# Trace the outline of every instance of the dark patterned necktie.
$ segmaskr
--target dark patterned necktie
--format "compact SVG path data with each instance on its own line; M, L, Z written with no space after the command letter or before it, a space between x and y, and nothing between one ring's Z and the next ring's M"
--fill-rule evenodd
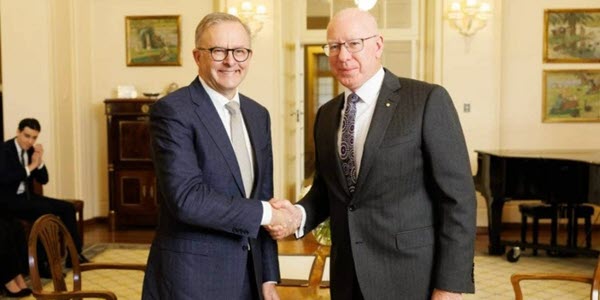
M357 180L357 173L355 160L354 145L355 120L356 116L356 103L361 99L355 94L353 93L349 95L344 112L344 116L342 122L342 133L340 149L340 156L342 163L342 170L347 182L350 193L354 193Z
M24 166L25 168L25 150L21 150L20 155L20 161L23 167Z

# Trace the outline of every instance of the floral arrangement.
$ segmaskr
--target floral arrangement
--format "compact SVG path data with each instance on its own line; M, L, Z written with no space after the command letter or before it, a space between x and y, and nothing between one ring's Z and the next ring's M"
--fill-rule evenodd
M328 217L327 219L316 227L313 231L313 233L315 237L317 242L322 245L329 246L331 245L331 237L330 220Z
M313 231L313 235L314 235L317 242L322 245L329 246L331 245L331 236L330 221L328 217L327 219L316 227ZM304 187L301 192L301 197L302 197L310 190L311 186L310 185L305 187Z

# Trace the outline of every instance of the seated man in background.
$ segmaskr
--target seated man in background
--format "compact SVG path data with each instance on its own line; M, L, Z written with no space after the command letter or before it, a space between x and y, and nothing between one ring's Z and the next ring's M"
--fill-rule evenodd
M33 184L34 179L41 184L46 184L49 179L47 169L43 161L43 145L35 143L41 130L40 124L36 119L26 118L19 123L16 137L5 142L2 148L1 158L4 162L0 168L0 206L6 213L18 218L32 222L44 214L53 214L59 217L70 233L78 250L80 263L89 261L81 255L82 245L76 224L76 212L74 206L68 202L42 196L34 193ZM49 270L40 269L42 276Z

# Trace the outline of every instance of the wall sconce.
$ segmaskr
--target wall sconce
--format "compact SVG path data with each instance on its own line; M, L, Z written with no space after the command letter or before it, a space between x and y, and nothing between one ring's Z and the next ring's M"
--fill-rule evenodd
M250 29L253 38L263 27L264 22L267 16L266 9L265 5L257 5L255 8L251 1L244 1L237 7L228 7L228 13L240 17L241 21L248 25Z
M361 10L366 11L370 10L371 9L376 5L377 1L378 0L354 0L355 5Z
M453 1L450 6L450 8L447 13L447 18L451 27L457 30L462 36L469 37L473 35L478 31L486 26L488 20L491 15L491 7L489 3L476 0L463 0L461 1Z

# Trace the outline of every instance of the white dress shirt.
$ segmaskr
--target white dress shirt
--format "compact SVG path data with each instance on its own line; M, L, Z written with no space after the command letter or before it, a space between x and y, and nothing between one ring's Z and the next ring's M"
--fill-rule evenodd
M365 143L375 108L377 99L383 82L384 74L385 74L383 68L382 68L358 89L354 93L358 95L360 98L356 105L356 112L354 132L354 145L355 163L358 177ZM338 154L342 155L340 151L342 131L342 122L340 122L338 130L338 139L337 143L338 147ZM344 98L346 99L354 92L346 88L344 94ZM344 103L340 120L344 120L344 113L348 101L346 100Z
M27 167L29 163L29 159L27 153L26 155L25 153L24 158L23 166L26 172L28 178L30 174L28 167ZM21 181L17 190L17 195L19 195L25 192L25 188L26 180L22 181ZM20 147L16 139L14 141L16 146L18 158L19 162L21 162L21 153L26 150L24 150Z

